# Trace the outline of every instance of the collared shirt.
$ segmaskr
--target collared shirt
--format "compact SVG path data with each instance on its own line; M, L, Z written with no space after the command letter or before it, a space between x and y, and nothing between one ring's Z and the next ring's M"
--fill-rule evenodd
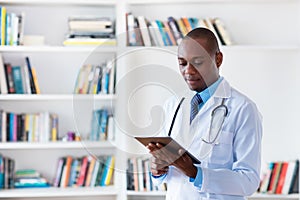
M202 100L202 103L199 104L199 111L203 106L210 98L214 93L218 87L220 83L223 79L224 78L220 76L217 81L216 81L204 90L197 94L201 95L200 96ZM197 167L197 174L195 178L190 178L190 182L194 182L195 186L201 187L202 185L202 171L201 167Z

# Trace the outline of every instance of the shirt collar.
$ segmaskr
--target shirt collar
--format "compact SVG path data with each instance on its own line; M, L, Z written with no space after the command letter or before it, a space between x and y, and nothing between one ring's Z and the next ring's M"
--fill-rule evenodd
M213 95L220 83L223 79L224 78L220 76L217 81L216 81L204 90L199 93L198 94L200 95L203 102L205 104L212 95Z

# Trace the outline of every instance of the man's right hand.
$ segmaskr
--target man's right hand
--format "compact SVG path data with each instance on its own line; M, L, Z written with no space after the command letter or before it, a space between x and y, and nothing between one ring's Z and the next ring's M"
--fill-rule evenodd
M153 176L160 176L167 173L168 171L169 165L170 164L161 159L157 156L157 151L158 153L159 149L163 147L161 144L148 143L147 148L149 149L149 153L153 154L152 155L150 166L151 172Z

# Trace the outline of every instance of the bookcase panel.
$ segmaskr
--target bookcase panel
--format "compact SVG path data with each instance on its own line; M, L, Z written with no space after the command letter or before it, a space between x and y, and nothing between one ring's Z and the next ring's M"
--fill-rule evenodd
M136 16L142 15L151 20L159 19L160 20L166 20L170 15L176 18L185 17L195 17L200 18L213 17L219 17L224 23L232 39L236 44L243 45L279 45L299 43L298 35L299 31L296 24L299 24L298 9L298 1L280 2L268 2L264 1L260 2L244 1L238 1L234 2L222 3L218 2L206 3L201 2L197 3L193 2L188 4L179 2L163 4L156 3L143 5L143 4L138 5L134 4L129 6L127 12L131 12ZM284 10L290 10L283 15L279 14ZM283 28L284 26L284 31L278 31L278 29ZM285 37L287 33L289 33L289 37Z
M68 31L68 17L73 16L89 16L108 17L111 19L115 20L115 10L114 6L104 5L75 5L47 4L37 4L32 5L28 5L24 4L19 5L3 4L7 8L7 12L14 12L17 14L25 13L24 35L41 35L45 36L45 44L50 45L62 45L63 42Z
M233 86L251 98L257 105L262 114L264 130L262 144L263 161L281 160L298 159L300 149L298 143L300 139L298 132L298 115L300 111L299 101L300 96L296 89L300 84L298 76L299 72L298 62L299 52L297 51L259 51L254 50L245 52L241 51L237 52L224 51L224 62L221 68L221 74L225 76Z

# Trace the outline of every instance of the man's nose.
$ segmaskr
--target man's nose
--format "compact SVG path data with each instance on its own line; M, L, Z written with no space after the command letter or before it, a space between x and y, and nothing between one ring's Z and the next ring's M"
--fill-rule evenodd
M193 63L188 62L188 64L187 64L185 72L188 73L195 73L196 69L192 64Z

